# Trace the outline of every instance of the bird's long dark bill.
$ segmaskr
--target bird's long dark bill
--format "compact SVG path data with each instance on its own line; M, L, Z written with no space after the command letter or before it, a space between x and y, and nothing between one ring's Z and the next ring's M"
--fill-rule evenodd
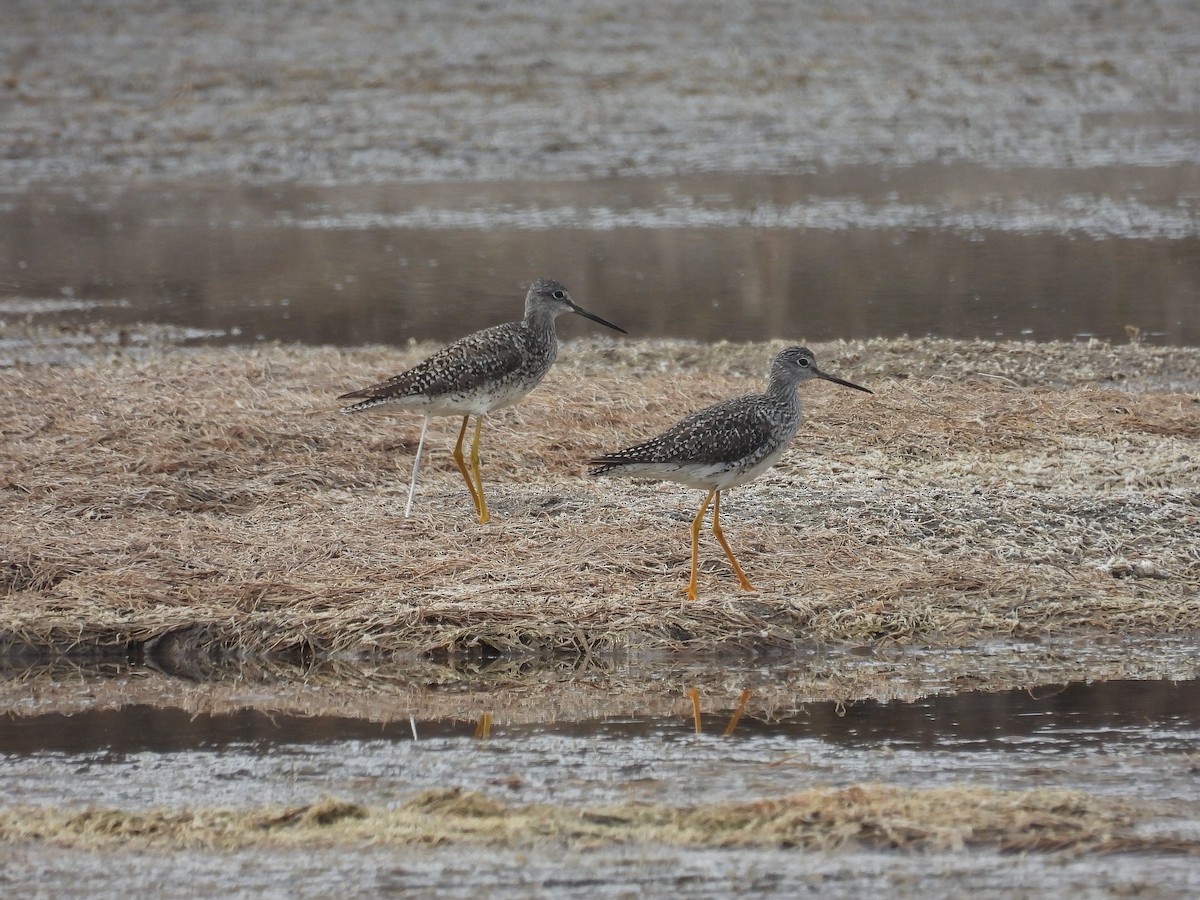
M624 334L628 333L626 330L598 316L583 309L577 305L572 306L574 312L584 317Z
M825 380L870 394L874 394L871 390L840 378L821 372L818 376Z

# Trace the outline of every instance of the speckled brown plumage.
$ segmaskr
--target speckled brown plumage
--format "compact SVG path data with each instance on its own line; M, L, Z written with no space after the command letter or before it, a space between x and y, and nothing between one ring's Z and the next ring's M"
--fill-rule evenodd
M524 320L480 330L456 341L405 372L368 387L341 395L338 399L359 401L341 409L346 413L356 413L392 404L423 413L425 418L414 464L405 516L410 513L416 482L416 476L430 415L460 415L464 417L453 457L472 495L481 524L489 520L478 464L478 449L483 415L517 402L539 384L554 363L557 353L555 318L563 312L571 311L624 333L623 329L577 306L562 284L549 279L538 279L527 291ZM469 416L477 416L471 452L471 472L467 468L461 449Z
M410 369L375 385L343 395L337 399L362 399L342 411L357 413L389 402L436 414L482 414L514 403L539 384L556 360L557 344L554 331L530 327L525 321L503 324L474 333L456 341Z
M797 387L809 378L820 378L870 393L867 389L819 371L812 352L802 347L789 347L777 355L772 363L768 387L763 394L750 394L717 403L691 414L659 436L621 450L590 459L589 475L617 475L672 481L709 491L692 524L692 576L686 593L695 599L699 534L707 506L714 504L713 530L731 562L743 589L753 590L722 534L719 521L720 491L749 482L776 463L795 436L803 419Z
M781 452L795 435L801 420L800 410L793 390L791 403L787 398L774 399L764 395L748 395L727 400L691 414L659 436L639 444L589 460L592 475L616 474L674 481L695 487L730 487L749 479L764 461L772 461L777 451Z

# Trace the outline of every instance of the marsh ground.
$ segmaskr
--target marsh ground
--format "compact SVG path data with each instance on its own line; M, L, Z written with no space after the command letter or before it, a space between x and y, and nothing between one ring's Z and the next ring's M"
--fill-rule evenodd
M1194 325L1200 14L1193 3L742 5L346 3L17 3L0 9L0 181L4 182L0 423L0 637L6 651L0 697L8 718L37 724L3 764L28 801L0 808L5 889L26 894L262 894L730 892L1196 894L1195 724L1137 686L1196 680L1199 368ZM415 423L339 416L331 397L410 363L467 320L441 321L427 298L468 288L511 301L516 282L555 273L593 307L618 296L644 332L693 340L573 341L544 387L488 429L484 469L496 521L479 529L438 425L414 517L400 516ZM760 386L767 358L807 314L825 366L877 391L873 398L813 385L804 437L774 472L728 498L725 525L759 592L737 592L717 548L704 545L701 601L682 603L693 493L672 487L586 481L580 460L649 432L702 403ZM271 729L216 750L136 743L186 733L177 712L221 730L248 713L332 726L330 749L285 746ZM1089 693L1087 728L1017 734L1006 690L1102 682L1132 691ZM818 726L877 702L899 704L931 746L896 749L896 733L851 752ZM236 302L309 322L286 343L256 342L235 315L199 303L183 259ZM712 732L751 689L737 739L679 737L697 687ZM404 278L409 310L349 278L375 264L382 285L408 254L427 263ZM988 708L1008 742L991 757L953 747ZM285 302L310 284L360 295L353 316ZM432 738L419 746L361 740L363 723L391 728L412 718ZM377 798L419 751L433 790ZM138 320L160 294L196 318ZM723 309L691 316L683 298L711 285ZM544 771L574 790L572 803L528 789ZM262 241L262 228L338 234L337 239ZM202 771L240 798L223 804L187 778ZM106 715L122 718L135 744L119 752ZM906 339L952 325L962 340ZM992 326L998 302L1029 316ZM415 254L392 253L393 231L414 242ZM484 714L496 730L486 742L470 735ZM64 196L84 211L61 228ZM584 736L538 732L592 722ZM650 729L635 739L618 727L632 718Z

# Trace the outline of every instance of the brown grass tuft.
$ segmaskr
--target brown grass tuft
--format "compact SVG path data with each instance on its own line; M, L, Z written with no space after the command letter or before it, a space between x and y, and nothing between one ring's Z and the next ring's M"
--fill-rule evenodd
M129 812L107 809L72 810L41 807L0 807L0 839L9 842L43 842L92 850L131 846L161 849L332 846L422 846L479 843L508 849L549 844L593 848L610 845L700 847L793 847L828 850L851 847L908 851L981 849L1004 852L1057 851L1089 852L1146 851L1197 854L1200 842L1159 835L1138 827L1139 822L1156 814L1123 801L1066 790L999 791L983 787L962 786L930 789L858 785L845 788L815 788L777 799L683 807L627 802L594 809L508 803L457 789L431 789L396 807L365 807L328 798L306 806L285 809L199 810Z

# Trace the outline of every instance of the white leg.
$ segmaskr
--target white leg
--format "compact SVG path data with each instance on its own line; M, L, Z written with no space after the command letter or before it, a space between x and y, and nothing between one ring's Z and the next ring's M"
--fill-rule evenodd
M409 492L406 506L404 514L406 518L410 516L414 498L420 461L430 417L427 414L423 419L423 423L416 454L414 460Z

